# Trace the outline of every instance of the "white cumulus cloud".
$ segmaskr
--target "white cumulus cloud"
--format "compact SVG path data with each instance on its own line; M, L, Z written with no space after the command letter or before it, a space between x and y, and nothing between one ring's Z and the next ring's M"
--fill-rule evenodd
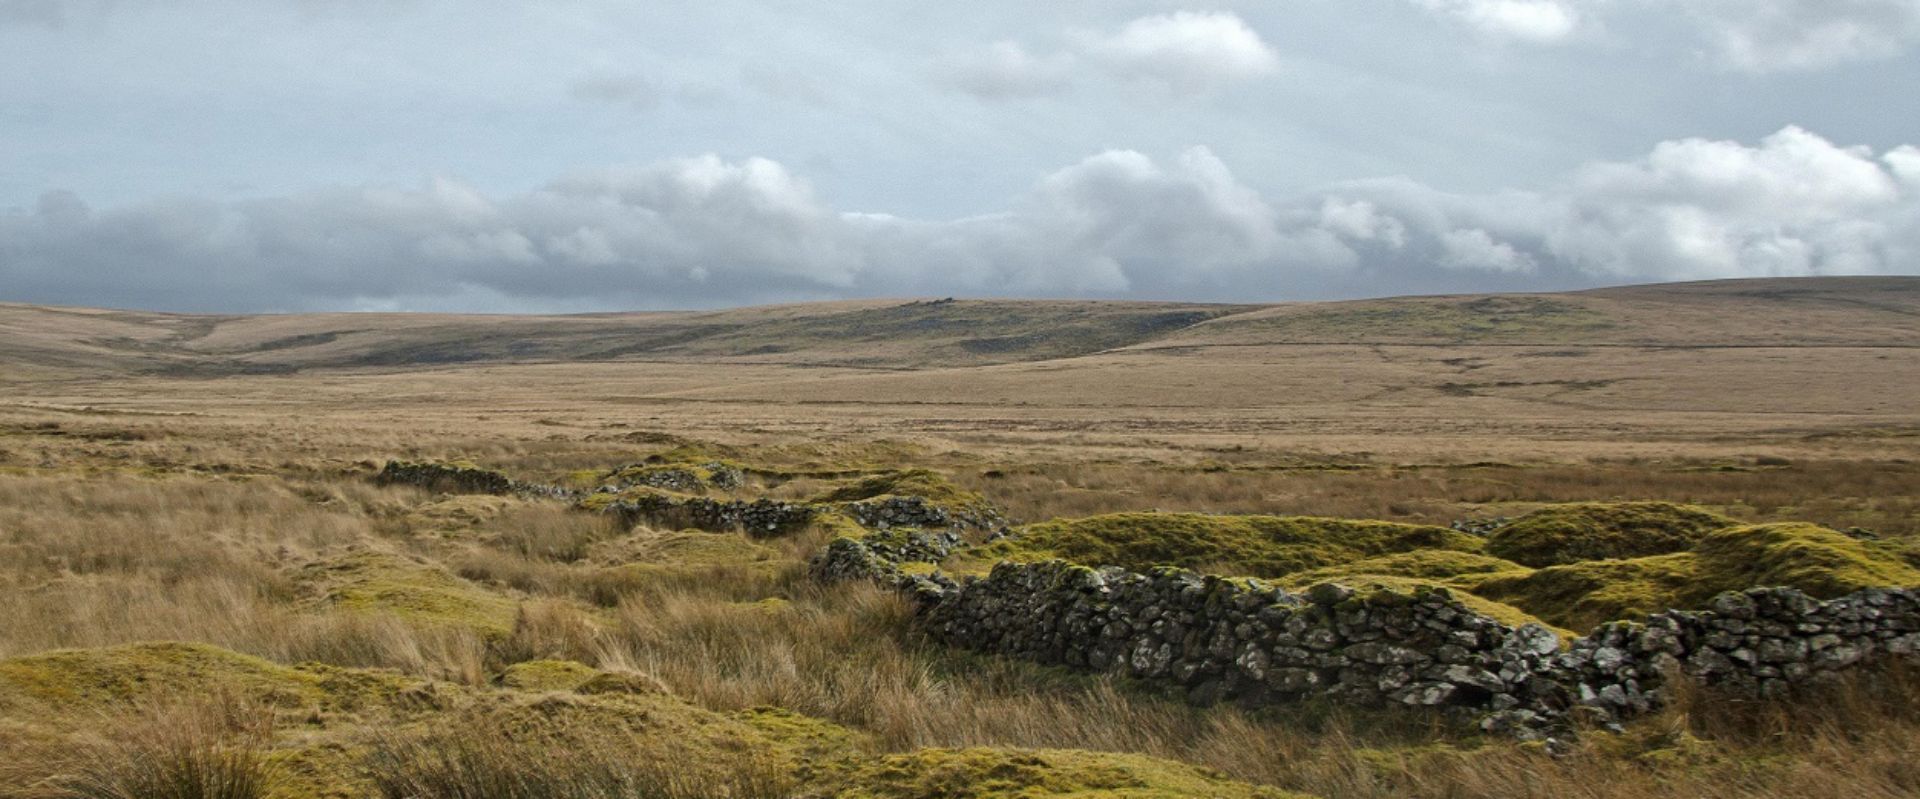
M1499 37L1539 43L1557 42L1568 37L1579 27L1581 16L1568 0L1411 0L1416 4L1433 12L1451 17L1483 33Z
M1920 0L1670 0L1702 26L1714 52L1726 65L1739 70L1758 72L1817 69L1850 62L1893 56L1920 43Z

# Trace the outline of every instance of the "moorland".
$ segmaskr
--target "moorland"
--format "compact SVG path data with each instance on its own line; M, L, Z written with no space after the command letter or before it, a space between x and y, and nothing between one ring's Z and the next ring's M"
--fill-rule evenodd
M1286 593L1332 584L1388 597L1444 595L1510 629L1537 624L1566 647L1611 622L1714 608L1725 592L1786 585L1822 601L1920 580L1920 278L1827 278L1671 284L1556 294L1425 297L1269 305L919 299L806 304L718 311L538 317L411 314L196 315L0 304L0 753L0 796L657 797L1317 796L1322 797L1894 797L1920 793L1920 678L1895 655L1759 696L1674 677L1656 705L1632 714L1571 714L1523 735L1481 726L1468 708L1315 697L1260 703L1112 669L953 645L934 631L908 583L972 578L1051 560L1151 574L1211 575ZM823 579L817 558L842 538L900 550L964 517L937 554L906 556L891 579ZM619 508L683 509L705 501L802 509L800 521L770 531ZM419 463L492 478L388 480L393 463ZM863 516L881 498L948 516Z

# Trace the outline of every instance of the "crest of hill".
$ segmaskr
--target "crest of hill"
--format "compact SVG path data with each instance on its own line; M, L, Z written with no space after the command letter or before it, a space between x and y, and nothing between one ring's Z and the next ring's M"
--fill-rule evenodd
M1741 280L1631 287L1556 294L1501 294L1413 297L1260 306L1098 301L949 300L867 300L704 311L540 316L518 315L372 314L198 315L0 304L0 359L12 376L145 373L204 376L347 368L385 369L504 362L665 361L897 369L977 366L1061 359L1115 350L1306 344L1459 344L1682 347L1785 346L1913 347L1920 338L1920 277Z
M1217 345L1306 344L1463 344L1690 347L1763 346L1914 346L1920 339L1920 277L1838 277L1751 279L1637 286L1562 293L1431 296L1279 305L1212 320L1148 344L1144 348Z

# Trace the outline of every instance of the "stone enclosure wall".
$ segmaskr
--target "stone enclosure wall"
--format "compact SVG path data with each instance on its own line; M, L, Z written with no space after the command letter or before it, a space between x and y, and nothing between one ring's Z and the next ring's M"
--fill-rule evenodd
M951 645L1044 663L1120 674L1180 689L1198 705L1230 700L1254 707L1324 696L1363 704L1441 707L1472 718L1486 730L1535 738L1561 726L1576 712L1610 721L1648 711L1666 701L1665 682L1680 673L1708 685L1765 696L1888 655L1907 655L1920 649L1920 598L1911 590L1871 590L1823 603L1792 589L1758 589L1723 595L1708 610L1663 612L1642 623L1611 623L1563 648L1554 633L1535 624L1514 628L1478 614L1444 589L1359 594L1338 585L1321 585L1299 595L1253 583L1168 569L1142 575L1115 568L1091 569L1058 561L1032 564L999 563L987 578L940 586L897 577L894 582L920 596L923 622L932 636Z
M431 490L458 493L517 495L562 499L574 499L575 493L560 487L514 480L501 472L460 464L433 462L388 461L374 479L376 483L411 485Z

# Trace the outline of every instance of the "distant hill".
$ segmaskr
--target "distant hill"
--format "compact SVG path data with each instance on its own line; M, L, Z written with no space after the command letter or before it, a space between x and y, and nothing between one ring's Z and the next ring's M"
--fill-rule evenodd
M270 315L202 315L0 304L0 366L20 374L158 374L198 376L362 368L386 370L473 363L617 361L731 362L888 369L916 369L1043 361L1120 350L1311 344L1551 345L1666 347L1781 346L1920 347L1920 277L1741 280L1640 286L1551 294L1490 294L1261 305L1080 301L956 300L869 300L703 311L550 316L345 313Z

